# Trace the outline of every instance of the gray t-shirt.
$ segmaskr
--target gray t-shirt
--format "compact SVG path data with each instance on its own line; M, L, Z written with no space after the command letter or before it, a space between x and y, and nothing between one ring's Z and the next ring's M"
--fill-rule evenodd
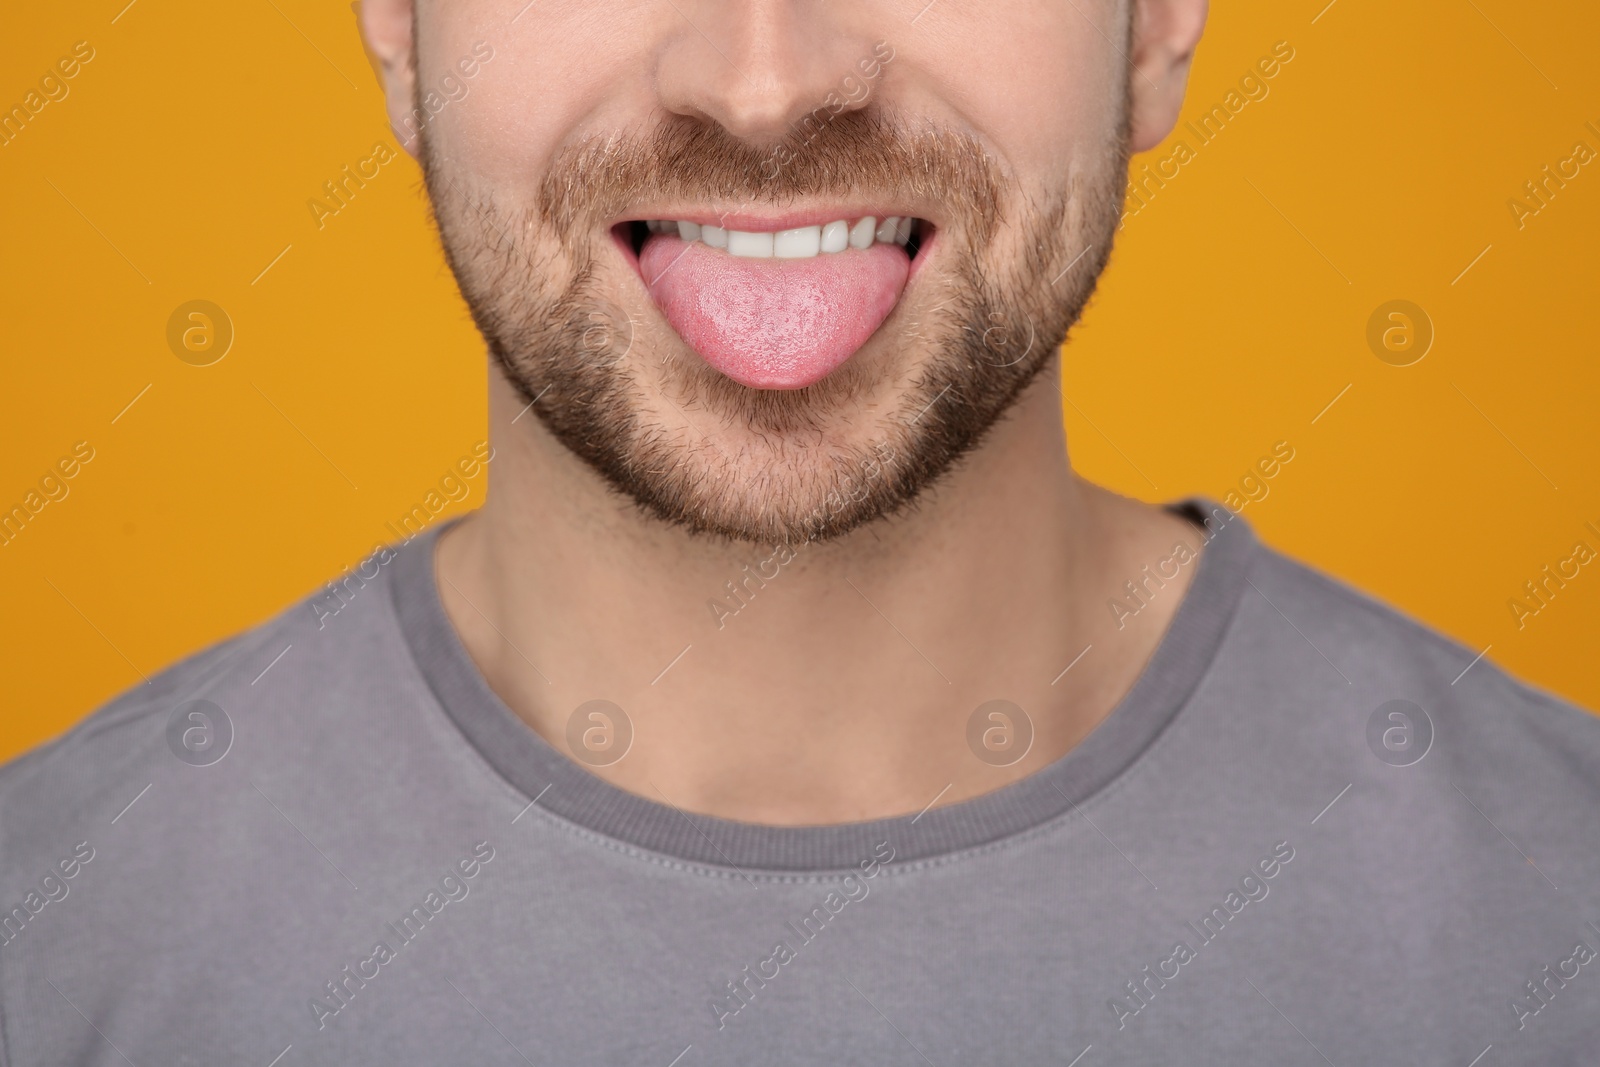
M1509 679L1492 664L1260 545L1240 518L1219 525L1164 639L1128 696L1082 744L1048 768L992 794L902 818L828 827L777 828L696 817L612 787L526 728L489 689L446 620L433 582L431 532L368 562L338 600L319 595L129 691L58 740L0 769L0 1060L9 1065L583 1064L694 1067L712 1064L1097 1065L1108 1064L1424 1065L1595 1064L1600 1056L1600 721Z

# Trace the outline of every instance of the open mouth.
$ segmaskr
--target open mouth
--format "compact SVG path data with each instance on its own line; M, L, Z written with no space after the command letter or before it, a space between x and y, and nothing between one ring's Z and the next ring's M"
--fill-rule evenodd
M644 219L619 223L613 234L629 252L650 294L674 330L712 367L748 388L797 389L817 382L843 364L865 344L896 306L916 266L924 259L936 233L931 223L909 216L860 215L804 225L805 219L786 219L783 228L741 229L720 224L727 219Z

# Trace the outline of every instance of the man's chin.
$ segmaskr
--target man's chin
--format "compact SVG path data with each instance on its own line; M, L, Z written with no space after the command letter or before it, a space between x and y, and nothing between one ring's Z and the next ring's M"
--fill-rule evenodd
M655 517L698 533L769 545L831 539L898 509L899 462L913 435L903 412L917 413L905 386L883 368L893 357L873 344L818 381L798 389L750 388L712 368L674 335L667 360L638 367L649 379L637 382L642 400L636 414L629 479L619 487Z
M657 388L671 412L676 411L710 436L714 426L718 436L733 434L745 445L762 441L799 446L809 443L825 448L857 437L884 413L897 411L904 402L903 388L895 371L896 355L876 337L824 375L801 387L751 386L721 371L672 334L674 356L662 365Z
M681 440L663 440L639 451L642 474L617 488L652 517L695 534L759 545L794 545L831 540L887 516L903 506L901 466L904 444L883 439L851 444L811 444L802 451L768 439L733 455L712 451L712 443Z

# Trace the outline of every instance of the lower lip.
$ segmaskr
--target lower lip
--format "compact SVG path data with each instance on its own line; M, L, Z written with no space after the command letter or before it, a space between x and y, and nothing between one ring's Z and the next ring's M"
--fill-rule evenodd
M650 236L635 263L648 290L674 330L712 367L747 388L791 390L815 384L849 360L884 323L928 250L923 244L914 264L900 245L886 244L793 260L744 258L669 234ZM633 251L622 242L629 259Z

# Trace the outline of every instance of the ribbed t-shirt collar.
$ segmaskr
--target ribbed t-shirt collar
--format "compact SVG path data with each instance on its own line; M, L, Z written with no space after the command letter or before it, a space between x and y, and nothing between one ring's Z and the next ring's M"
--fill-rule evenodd
M913 815L851 823L800 827L763 825L692 814L615 787L563 755L512 712L489 685L462 644L440 601L434 568L434 547L442 524L400 545L391 573L394 609L412 656L443 709L480 754L509 783L548 812L615 841L689 862L740 870L836 872L857 866L884 840L893 844L897 863L973 848L1025 831L1065 814L1121 776L1177 715L1212 664L1226 631L1258 544L1244 521L1212 501L1194 498L1170 508L1196 524L1206 520L1207 543L1196 564L1197 570L1163 637L1130 691L1081 743L1045 768L992 792Z

